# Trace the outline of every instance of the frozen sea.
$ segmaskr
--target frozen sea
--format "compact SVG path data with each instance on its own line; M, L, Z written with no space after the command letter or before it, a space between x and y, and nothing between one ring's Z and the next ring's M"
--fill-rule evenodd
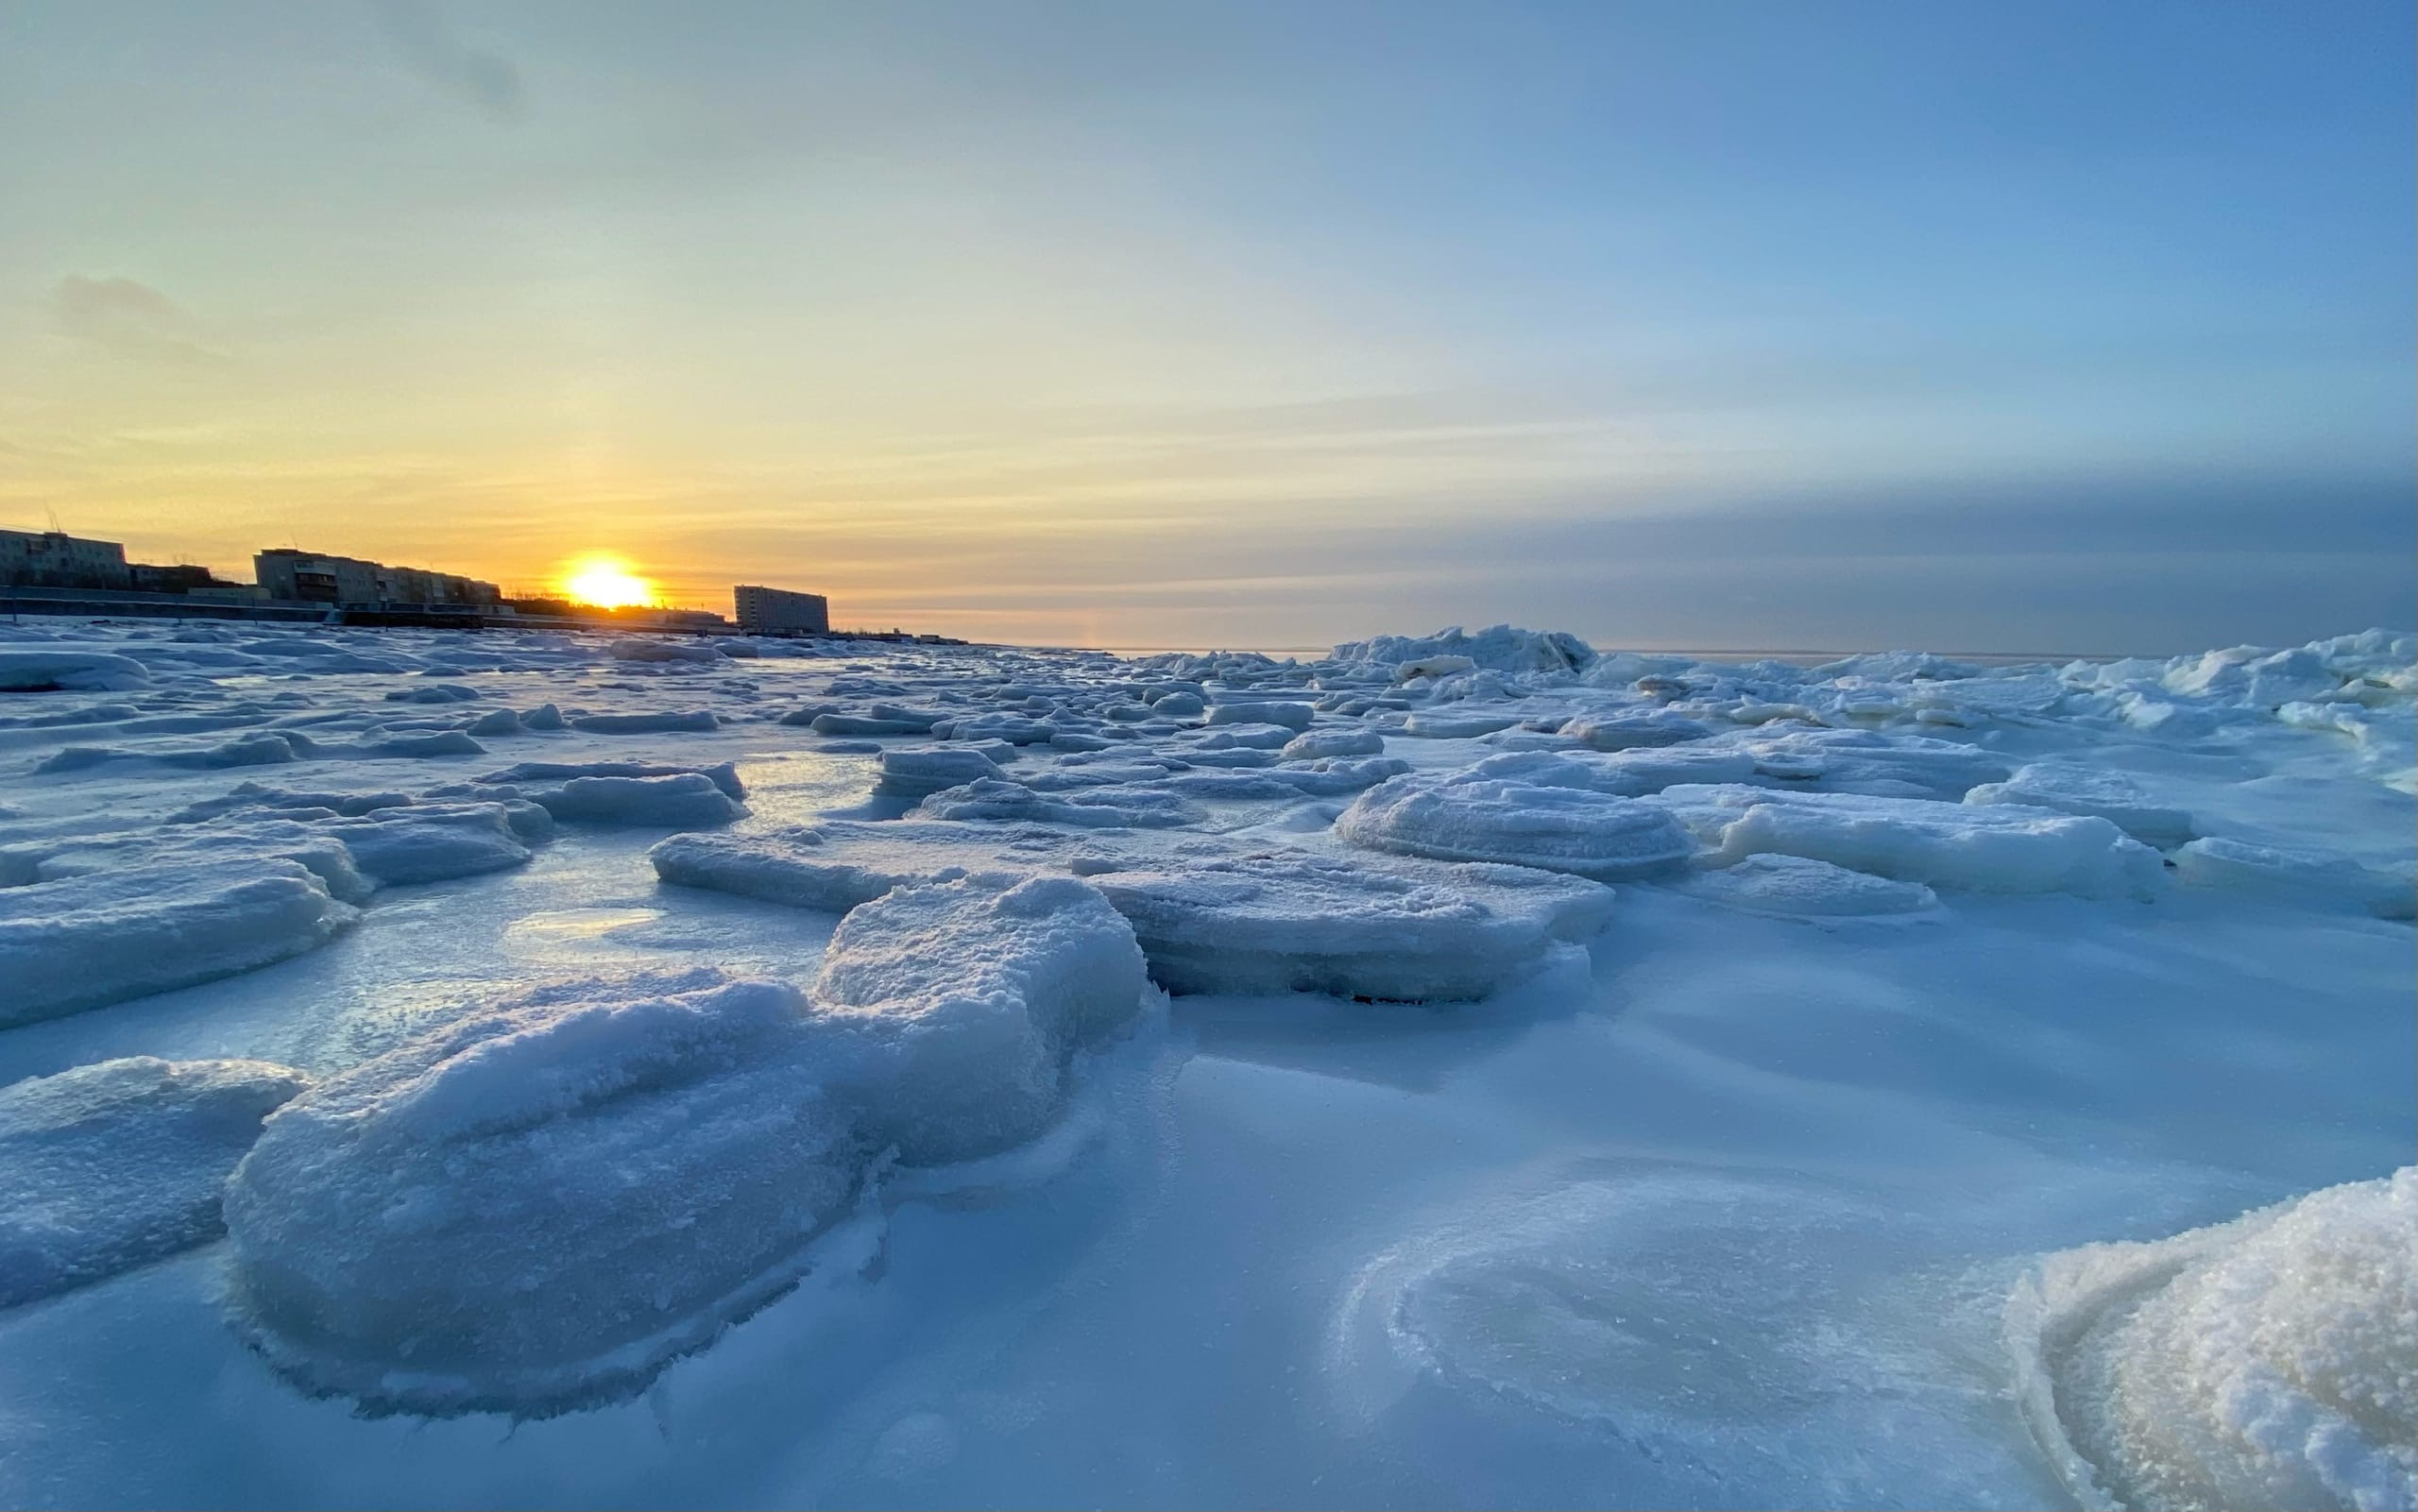
M2418 967L2412 938L2418 637L2380 632L2169 659L1982 662L1898 652L1821 661L1626 654L1508 627L1352 643L1315 658L50 620L0 626L0 1504L29 1506L806 1505L2409 1506L2418 1479L2417 1124Z

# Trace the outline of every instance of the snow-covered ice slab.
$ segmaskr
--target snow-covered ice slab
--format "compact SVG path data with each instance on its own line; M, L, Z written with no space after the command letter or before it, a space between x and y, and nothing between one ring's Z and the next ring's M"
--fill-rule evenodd
M2188 885L2308 901L2348 903L2385 918L2405 919L2418 917L2418 870L2373 868L2346 857L2302 849L2263 845L2224 837L2210 837L2183 845L2173 857L2178 877Z
M1606 881L1667 874L1684 862L1696 847L1665 809L1602 790L1592 766L1547 753L1519 753L1494 757L1441 777L1417 773L1394 777L1364 793L1336 821L1336 835L1356 846L1438 859L1524 865Z
M2144 785L2126 774L2066 761L2042 761L2021 767L2005 782L1981 784L1967 791L1964 801L1969 804L2014 804L2106 819L2145 843L2160 847L2177 846L2194 838L2192 816L2182 808L2157 803Z
M0 890L0 1028L68 1013L247 971L315 948L358 918L355 909L333 898L322 879L294 861L244 857L225 866L192 863L134 866Z
M2035 1431L2076 1499L2088 1507L2405 1508L2418 1502L2418 1166L2385 1179L2341 1185L2160 1242L2094 1245L2051 1256L2010 1299L2006 1321L2020 1397Z
M1483 998L1525 976L1556 949L1592 937L1609 917L1615 894L1597 883L1521 867L1439 864L1271 849L1183 847L1160 861L1135 864L1079 857L1074 863L1134 926L1155 981L1172 993L1310 993L1397 1001L1464 1001Z
M1088 878L1132 924L1157 984L1174 993L1325 992L1346 996L1402 1001L1464 1001L1486 997L1534 970L1560 945L1582 942L1600 929L1614 904L1611 890L1586 880L1517 867L1443 864L1393 856L1338 855L1201 838L1080 835L1034 826L988 826L905 820L894 823L831 822L760 834L673 836L649 852L662 880L829 911L844 911L906 883L969 871L1069 872Z
M1793 854L1755 854L1732 864L1697 873L1682 885L1689 894L1750 912L1808 919L1906 916L1933 911L1940 906L1933 891L1921 883L1893 880Z
M1977 805L1849 794L1786 792L1735 785L1676 786L1640 802L1664 806L1711 848L1718 862L1769 853L1803 857L1878 875L1936 887L1997 892L2073 892L2089 897L2145 897L2153 894L2164 876L2160 857L2106 820L2014 805Z
M907 1165L955 1162L994 1153L1040 1133L1061 1107L1064 1066L1076 1051L1098 1045L1129 1024L1141 1006L1145 967L1132 929L1095 888L1072 877L981 874L943 881L908 883L849 912L831 940L814 988L816 1061L833 1094L851 1108L873 1146L893 1147Z
M677 828L712 827L747 816L749 810L704 773L690 772L643 776L593 775L574 777L554 788L521 790L522 794L547 810L555 820L571 823Z
M846 1209L862 1169L849 1120L820 1094L809 1060L805 996L793 987L699 972L557 984L478 1012L329 1079L281 1111L232 1176L224 1209L234 1249L232 1307L240 1328L276 1365L308 1386L414 1411L542 1411L622 1390L787 1285L805 1243Z
M1107 786L1041 793L1023 784L1000 778L980 778L974 782L936 792L923 799L916 811L934 819L963 822L1049 824L1099 828L1174 827L1198 824L1207 817L1203 810L1179 794L1153 787Z
M0 1309L97 1281L216 1238L224 1232L220 1197L228 1176L258 1138L264 1118L308 1086L310 1079L290 1067L246 1060L179 1062L135 1057L104 1062L0 1088Z

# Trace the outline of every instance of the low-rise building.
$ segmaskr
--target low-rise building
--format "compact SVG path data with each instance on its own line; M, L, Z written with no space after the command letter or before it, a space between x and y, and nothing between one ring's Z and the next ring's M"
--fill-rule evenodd
M751 634L827 633L829 629L828 603L826 596L758 586L739 586L734 588L736 618L741 631Z
M255 565L260 588L265 598L340 604L400 604L429 606L492 607L501 601L497 585L459 575L284 548L256 552Z
M131 576L122 543L77 537L60 531L34 532L0 529L0 585L126 590L131 586Z

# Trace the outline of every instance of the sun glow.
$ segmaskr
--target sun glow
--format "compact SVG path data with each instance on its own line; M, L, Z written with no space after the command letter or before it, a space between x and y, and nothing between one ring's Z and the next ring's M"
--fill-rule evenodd
M651 605L656 601L656 586L649 580L634 573L623 559L606 554L595 554L580 557L567 566L561 576L561 591L568 597L582 603L607 608Z

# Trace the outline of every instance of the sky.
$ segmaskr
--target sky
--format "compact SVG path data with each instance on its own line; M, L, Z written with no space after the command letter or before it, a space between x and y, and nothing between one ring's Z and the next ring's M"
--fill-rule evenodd
M251 552L279 544L467 572L536 591L583 552L618 552L681 603L720 608L742 580L826 592L838 623L1052 644L1292 647L1505 620L1637 647L2167 653L2418 623L2418 328L2412 10L2406 1L1949 4L1841 0L1497 3L549 3L11 0L0 8L0 526L63 527L248 580Z

